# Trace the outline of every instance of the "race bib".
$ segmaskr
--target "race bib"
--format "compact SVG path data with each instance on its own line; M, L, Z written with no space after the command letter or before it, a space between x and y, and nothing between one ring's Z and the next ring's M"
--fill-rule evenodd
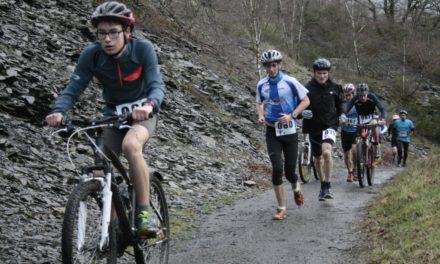
M399 136L402 137L407 137L408 134L407 131L399 131Z
M331 139L335 144L336 140L336 131L333 129L329 128L329 129L324 130L322 134L322 137L323 141L327 139Z
M352 125L353 126L357 124L357 118L347 118L346 124L347 122L348 125Z
M359 115L359 123L362 124L366 124L370 123L373 118L373 115Z
M296 126L294 120L292 120L285 124L280 123L282 122L275 122L276 136L280 136L294 134L296 133Z
M144 105L147 100L148 99L142 99L132 102L119 105L116 106L116 111L118 115L120 115L132 112L134 108L139 107Z

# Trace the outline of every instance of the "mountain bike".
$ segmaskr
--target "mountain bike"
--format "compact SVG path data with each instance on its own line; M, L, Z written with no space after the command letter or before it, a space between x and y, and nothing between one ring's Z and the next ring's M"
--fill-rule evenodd
M376 146L372 142L372 133L371 129L375 128L377 125L364 124L352 125L357 127L356 148L356 161L358 181L361 188L366 187L365 180L366 180L369 186L373 185L374 178L374 174Z
M308 183L310 180L312 172L313 174L315 179L319 181L319 179L314 162L314 160L311 149L311 145L309 137L309 134L304 134L304 140L302 146L300 146L298 156L298 165L299 175L303 183Z
M131 128L131 115L106 117L99 120L72 120L65 122L64 127L51 134L61 133L68 137L66 150L69 160L73 164L69 147L73 136L82 135L89 143L93 150L94 164L82 167L79 182L70 194L66 207L62 230L62 246L61 250L63 263L103 263L114 264L117 260L123 263L134 263L133 258L137 264L154 263L167 263L169 252L169 224L168 209L164 191L161 184L162 176L155 169L150 169L150 206L158 217L160 224L159 231L151 238L137 237L135 224L136 200L134 189L126 169L115 153L104 150L103 128L110 128L127 129Z

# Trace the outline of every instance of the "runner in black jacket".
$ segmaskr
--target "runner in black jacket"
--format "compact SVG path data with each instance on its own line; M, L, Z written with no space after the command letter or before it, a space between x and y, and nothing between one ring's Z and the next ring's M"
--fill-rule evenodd
M397 161L396 156L398 151L397 146L398 145L397 142L398 132L395 126L394 127L394 122L399 119L399 115L395 114L394 116L393 114L392 120L389 126L388 127L387 135L387 139L390 140L392 149L393 159L393 164L397 164Z
M315 163L321 182L321 189L318 197L320 201L333 198L330 182L333 168L332 151L332 147L336 140L336 131L339 124L339 117L342 113L343 93L342 87L329 79L329 72L331 68L330 62L326 59L320 58L315 61L313 65L314 74L312 80L305 86L309 91L308 95L310 102L308 109L303 111L302 115L304 119L303 124L303 132L310 134L311 145L313 154L315 157Z

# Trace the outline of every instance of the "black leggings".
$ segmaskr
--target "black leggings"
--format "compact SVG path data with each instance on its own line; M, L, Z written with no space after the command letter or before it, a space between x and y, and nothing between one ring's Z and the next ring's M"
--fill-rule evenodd
M400 164L402 160L402 147L403 149L403 164L405 164L407 159L408 154L409 142L406 142L398 140L397 144L398 154L398 164Z
M289 135L281 136L276 136L275 128L267 126L266 133L266 139L267 147L269 155L272 165L272 181L273 185L277 186L282 184L283 166L283 161L282 154L284 154L284 168L286 179L291 183L296 183L298 178L298 177L295 173L298 151L298 137L297 133Z

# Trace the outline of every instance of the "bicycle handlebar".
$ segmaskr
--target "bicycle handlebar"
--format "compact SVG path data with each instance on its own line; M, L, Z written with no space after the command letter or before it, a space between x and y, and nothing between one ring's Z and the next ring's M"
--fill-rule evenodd
M361 128L371 128L376 127L381 125L377 124L349 124L345 123L342 125L346 127Z
M51 134L59 134L63 137L68 137L77 131L81 129L87 130L95 128L108 128L112 127L120 129L129 128L131 127L134 121L131 113L124 113L126 114L119 115L105 116L101 118L97 119L86 120L82 119L72 119L68 117L64 117L62 121L59 129ZM149 118L153 117L153 113L149 113ZM47 125L47 121L43 121L43 125Z

